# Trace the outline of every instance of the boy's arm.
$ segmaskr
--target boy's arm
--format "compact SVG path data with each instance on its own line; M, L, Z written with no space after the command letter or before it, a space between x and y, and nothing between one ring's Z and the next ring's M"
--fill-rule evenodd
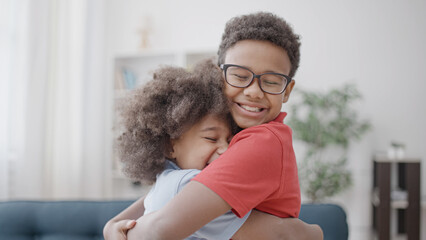
M105 224L103 231L104 239L109 240L126 239L127 231L135 226L135 220L139 218L143 215L144 211L144 201L145 197L142 197L136 201L127 208L111 219Z
M262 212L255 210L253 210L247 220L239 230L234 235L231 239L237 240L242 239L247 240L254 239L277 240L275 239L289 240L293 239L302 240L323 240L323 234L321 228L317 225L313 225L305 223L299 219L295 218L281 218Z
M157 211L139 218L135 227L129 231L127 236L129 240L138 239L183 239L190 235L215 218L232 209L221 197L199 182L191 181L183 190L164 207ZM323 240L321 229L315 225L309 225L298 219L283 219L258 211L252 211L252 214L238 232L234 235L235 239L290 239Z
M199 182L191 181L170 201L164 207L157 211L143 216L137 220L137 224L133 229L129 230L127 235L129 240L138 239L156 239L160 240L165 239L183 239L192 234L215 218L225 213L231 209L231 206L227 203L217 194Z

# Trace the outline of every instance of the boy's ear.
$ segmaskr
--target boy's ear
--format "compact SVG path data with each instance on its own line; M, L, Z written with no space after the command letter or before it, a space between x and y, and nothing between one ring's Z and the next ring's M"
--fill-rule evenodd
M284 103L286 103L288 100L295 84L295 80L292 79L290 83L288 85L284 93L283 102Z

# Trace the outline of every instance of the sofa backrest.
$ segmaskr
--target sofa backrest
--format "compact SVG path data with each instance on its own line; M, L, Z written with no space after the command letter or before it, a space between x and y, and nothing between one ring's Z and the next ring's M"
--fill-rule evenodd
M314 224L318 224L322 228L324 235L324 240L347 240L349 231L345 212L339 205L333 204L302 204L301 210L299 216L300 219L307 223Z
M35 239L40 240L86 240L103 239L102 231L106 222L130 205L134 201L9 201L5 202L0 202L0 240L31 240ZM299 218L308 223L320 225L324 233L324 240L348 240L348 226L346 220L346 215L343 209L337 205L333 204L302 204L302 206Z
M0 239L11 240L28 240L32 239L49 240L84 240L103 239L102 229L105 223L132 203L132 201L115 201L111 202L107 201L100 202L88 201L54 201L50 202L44 201L9 201L7 202L0 202Z

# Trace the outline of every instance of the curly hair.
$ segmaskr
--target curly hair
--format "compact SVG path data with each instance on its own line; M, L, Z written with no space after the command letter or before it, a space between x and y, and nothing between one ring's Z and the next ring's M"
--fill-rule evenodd
M263 12L260 12L251 14L238 16L233 18L227 22L218 51L218 65L223 64L225 59L227 50L240 41L245 40L263 40L271 42L276 45L283 48L288 54L291 64L291 69L289 75L292 78L295 74L299 66L300 58L300 41L299 36L294 33L292 27L283 19L271 13Z
M227 121L235 133L235 125L229 112L228 100L223 92L224 83L220 69L210 60L204 60L196 65L191 73L183 68L169 66L163 67L154 72L153 79L141 88L134 89L125 101L121 112L123 132L116 142L116 147L120 160L123 164L123 172L132 179L151 183L156 180L156 175L163 171L165 166L165 160L167 153L170 149L170 139L176 139L189 128L209 114L213 114Z

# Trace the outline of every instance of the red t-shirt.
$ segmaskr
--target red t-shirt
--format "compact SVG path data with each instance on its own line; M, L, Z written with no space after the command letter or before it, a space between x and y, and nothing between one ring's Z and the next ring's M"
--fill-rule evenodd
M299 184L295 156L292 144L292 133L290 128L282 122L287 113L281 113L276 119L268 123L244 129L233 138L229 146L228 150L196 176L193 180L200 182L215 192L231 206L233 211L237 216L242 217L252 209L255 209L272 214L279 217L298 217L301 205Z

